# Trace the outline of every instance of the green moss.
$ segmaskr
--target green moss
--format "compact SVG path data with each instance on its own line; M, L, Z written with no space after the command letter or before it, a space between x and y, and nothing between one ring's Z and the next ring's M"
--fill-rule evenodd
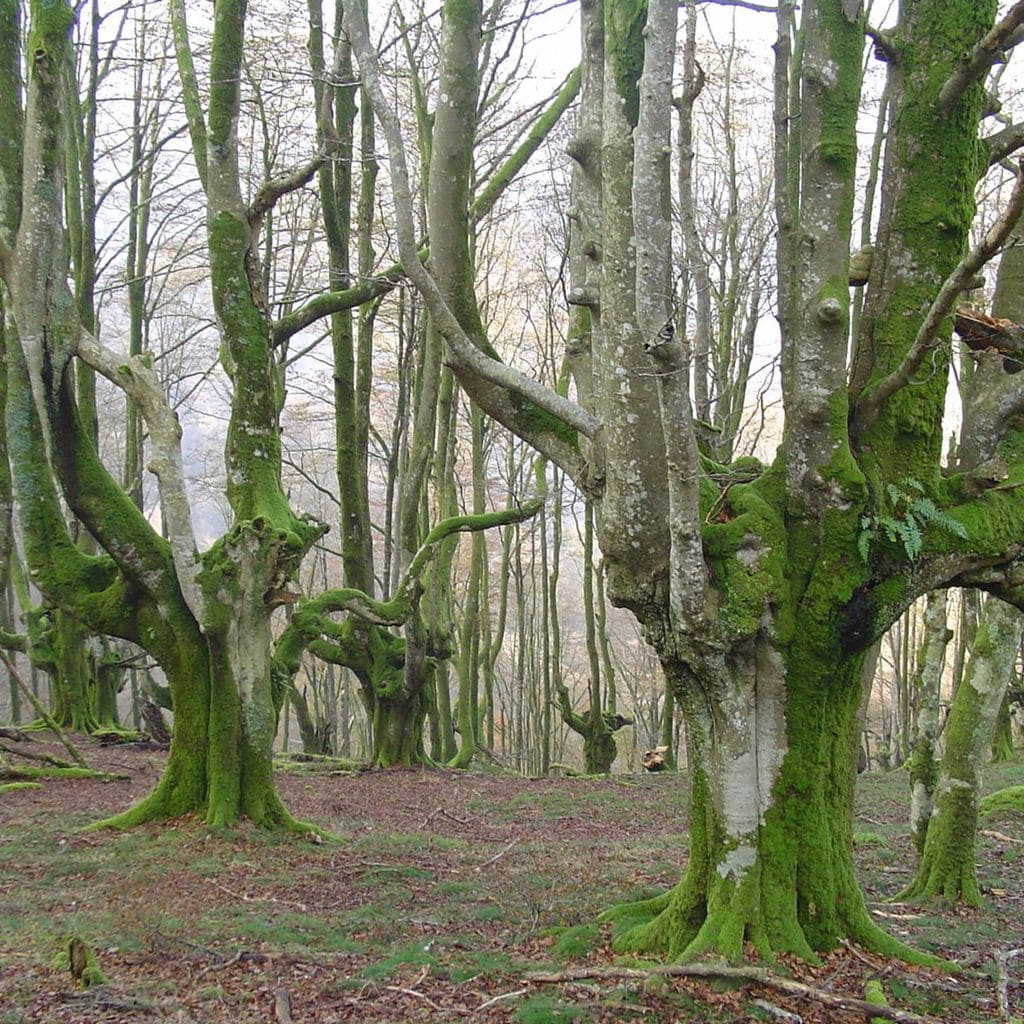
M618 96L622 99L626 118L631 128L637 126L639 113L639 80L642 72L644 55L643 31L646 23L647 9L646 0L618 0L605 6L605 48L606 60L611 66Z
M1005 811L1013 811L1024 814L1024 785L1009 787L988 795L980 801L979 814L983 816Z
M852 179L857 157L856 121L860 96L862 55L864 40L861 18L851 21L838 4L821 4L817 8L827 30L831 63L835 71L835 78L824 92L822 106L822 120L819 143L820 158L833 166L836 172ZM849 222L837 225L838 232L844 237L849 237ZM847 282L843 282L842 298L844 307L848 302L849 294Z
M71 973L79 987L85 989L106 983L106 979L99 966L92 948L77 933L66 936L62 949L55 956L51 965L55 970L67 971Z

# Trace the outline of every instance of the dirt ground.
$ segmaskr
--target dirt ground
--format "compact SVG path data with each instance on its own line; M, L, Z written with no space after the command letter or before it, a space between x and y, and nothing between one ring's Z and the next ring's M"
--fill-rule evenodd
M676 881L685 858L686 778L673 775L533 780L494 774L412 771L335 775L281 773L280 790L293 813L334 833L336 841L268 835L245 827L213 835L192 819L118 833L81 831L85 825L145 795L160 773L162 757L157 752L82 743L90 764L130 777L119 781L61 780L0 795L0 1024L121 1022L221 1024L264 1022L391 1024L630 1022L866 1021L863 1013L849 1013L764 986L689 979L613 980L544 984L526 978L529 972L615 966L607 931L592 924L600 910L618 901L655 894ZM955 973L903 968L847 947L817 967L791 963L794 978L834 995L862 996L866 980L879 978L893 1006L930 1020L968 1023L1000 1019L998 953L1024 947L1024 820L1014 814L986 820L979 844L979 875L987 902L981 912L958 907L918 908L885 902L908 878L912 860L906 833L906 776L897 772L860 777L856 834L858 867L872 911L882 925L908 942L957 962ZM82 991L53 959L72 932L93 948L107 984ZM1004 990L1017 1016L1024 1016L1023 956L1008 961ZM991 769L986 790L1024 782L1024 762Z

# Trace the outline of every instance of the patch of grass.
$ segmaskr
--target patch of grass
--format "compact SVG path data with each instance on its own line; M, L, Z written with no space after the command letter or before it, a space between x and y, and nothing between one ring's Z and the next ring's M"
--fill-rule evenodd
M493 904L486 904L474 910L473 919L477 921L486 922L501 920L505 916L503 910L500 906Z
M447 975L454 984L460 984L474 977L484 974L491 974L509 971L513 965L507 954L501 952L483 951L465 951L454 954L451 961L447 966Z
M390 977L400 968L404 966L424 966L435 967L438 963L437 956L432 951L432 943L423 941L415 943L408 944L395 949L385 958L365 967L362 972L362 977L373 980L380 980Z
M237 926L237 935L263 943L272 948L299 947L334 952L362 952L365 945L348 937L347 929L337 921L330 918L296 913L285 913L277 915L261 914L251 916Z
M568 928L563 931L556 942L553 949L554 955L560 959L569 959L582 956L592 951L596 948L600 935L600 930L598 925L594 923L589 923Z
M439 882L435 885L432 892L435 896L443 896L447 895L458 896L467 896L478 891L478 886L474 883L452 880Z
M888 844L884 838L875 832L867 831L855 831L853 834L853 841L855 846L887 846Z
M536 995L523 1000L515 1009L513 1017L520 1024L585 1024L589 1019L582 1009L570 1003L543 995Z

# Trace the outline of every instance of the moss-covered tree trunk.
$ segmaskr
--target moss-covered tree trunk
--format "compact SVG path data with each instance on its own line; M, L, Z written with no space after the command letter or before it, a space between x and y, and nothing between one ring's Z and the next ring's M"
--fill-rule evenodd
M1015 750L1013 727L1013 719L1010 709L1009 692L1004 697L997 715L993 736L991 754L991 760L995 763L1008 761L1013 758Z
M781 651L764 640L755 640L728 654L729 676L697 681L684 677L677 666L665 666L683 701L687 724L687 759L693 773L689 859L682 880L672 891L654 900L619 907L605 915L616 922L616 948L686 959L711 954L742 960L746 942L767 960L783 952L809 958L847 938L885 952L896 948L870 920L856 881L848 837L852 826L853 750L858 738L857 709L860 697L860 656L845 656L836 644L833 661L808 661L800 643ZM793 661L802 664L799 676L791 670Z
M945 729L945 746L935 798L935 805L914 879L901 893L903 900L938 896L978 906L981 902L975 871L976 834L982 774L990 755L993 730L1021 640L1021 616L1018 610L991 596L985 603L974 638L963 681L956 692Z
M910 761L908 768L911 791L910 827L912 838L919 856L923 848L933 808L934 791L938 776L937 744L940 726L940 695L946 647L953 635L946 623L946 591L939 591L928 594L924 614L924 637L918 652L918 661L913 680L915 713L914 730Z

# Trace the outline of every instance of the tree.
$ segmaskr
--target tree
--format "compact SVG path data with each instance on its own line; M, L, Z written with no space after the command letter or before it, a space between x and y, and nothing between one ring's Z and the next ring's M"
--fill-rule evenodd
M384 101L365 24L356 10L346 10L346 26L388 148L401 260L447 343L446 358L475 402L566 470L595 504L611 599L634 612L656 650L685 715L693 784L689 864L679 884L663 897L613 910L619 948L688 958L708 951L739 960L747 942L766 959L782 951L810 958L848 938L875 950L914 955L876 927L863 905L851 859L851 812L861 667L868 649L917 597L941 585L981 586L1019 602L1012 569L1024 531L1024 504L978 465L961 471L942 463L942 418L951 349L951 307L981 265L999 248L1024 199L1019 181L1007 210L978 246L967 252L976 181L986 168L986 150L977 137L985 109L982 77L1019 21L1017 14L994 30L995 2L917 0L903 5L895 28L871 34L889 74L891 118L881 174L881 209L864 305L849 362L850 262L865 21L859 5L828 0L778 4L774 89L777 294L785 431L773 465L709 466L698 445L689 392L685 340L673 325L669 177L671 86L676 33L675 0L583 0L584 70L578 133L570 149L576 168L572 359L578 402L569 401L498 361L449 309L453 287L466 287L466 192L452 187L443 199L432 176L431 235L443 231L457 258L429 271L417 262L407 170L396 115ZM465 159L473 144L470 118L481 13L475 0L447 0L442 11L443 95L434 135ZM1015 439L1022 395L1017 377L1003 373L985 381L991 401L972 423L998 442L1012 484L1024 473Z

